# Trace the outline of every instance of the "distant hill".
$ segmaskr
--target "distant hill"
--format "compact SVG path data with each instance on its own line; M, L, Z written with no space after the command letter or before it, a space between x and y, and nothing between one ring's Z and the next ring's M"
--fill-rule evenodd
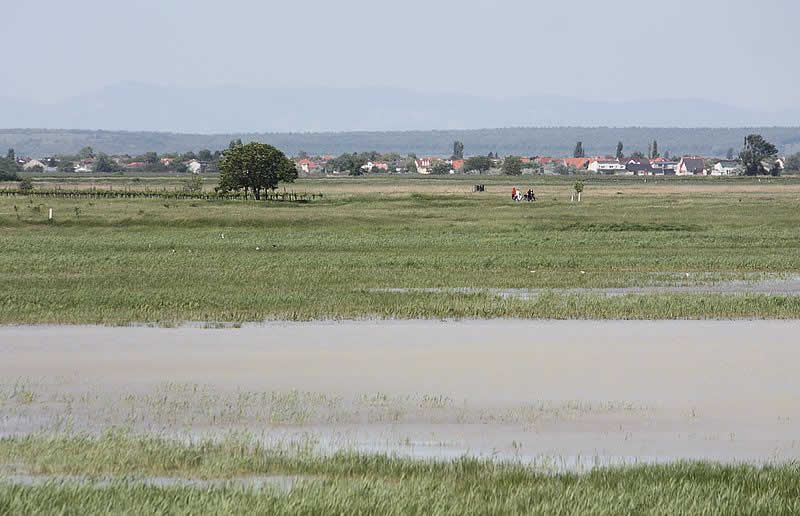
M421 131L315 133L267 133L191 134L151 132L21 129L0 129L0 153L13 146L18 156L39 156L73 153L86 146L111 154L140 154L148 151L165 152L183 152L207 148L213 150L226 148L231 139L240 138L246 142L255 140L272 144L292 155L302 150L312 154L339 154L343 152L368 151L411 153L422 155L450 155L455 139L464 142L466 155L494 152L504 155L571 155L576 141L582 141L587 155L614 154L618 140L622 141L627 155L637 150L647 153L648 145L655 138L658 142L661 153L668 151L672 154L698 154L706 156L724 156L729 148L740 149L745 135L758 132L777 146L782 154L800 152L800 128L738 128L732 129L710 128L703 129L679 128L595 128L563 127L558 128L522 128Z
M800 111L758 112L700 99L661 99L624 102L593 102L558 96L532 96L504 99L497 99L450 93L424 92L390 88L298 88L264 89L229 86L209 88L176 88L137 83L122 83L48 105L0 98L1 123L7 127L35 127L145 131L163 131L208 134L244 132L295 132L448 130L496 127L715 127L788 126L800 124Z

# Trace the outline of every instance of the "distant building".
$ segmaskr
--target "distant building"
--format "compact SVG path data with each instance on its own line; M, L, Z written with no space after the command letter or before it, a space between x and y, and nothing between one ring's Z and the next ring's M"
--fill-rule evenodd
M626 169L625 164L620 162L617 160L595 159L588 165L588 170L597 173L615 173L623 171Z
M311 160L307 159L300 159L295 162L296 167L300 172L309 173L315 172L321 169L320 165Z
M711 171L711 175L717 176L730 175L736 175L740 166L739 162L735 160L721 160L714 165Z
M465 164L465 160L461 159L455 159L450 162L453 170L459 170L463 168Z
M48 166L46 164L41 161L34 159L32 159L28 161L22 166L23 170L30 170L36 167L40 167L44 170Z
M370 172L376 169L384 171L388 171L389 167L388 163L380 162L372 162L370 161L361 167L364 171Z
M419 174L429 174L429 170L435 158L427 157L415 160L416 167Z
M679 162L675 170L677 175L705 175L705 163L703 157L693 156L685 156Z
M651 167L653 170L655 175L674 175L676 169L678 165L678 162L672 161L665 158L659 157L651 160Z
M195 159L193 159L186 164L189 171L193 174L199 174L202 172L203 168L203 164L199 161Z
M592 158L582 158L565 158L563 161L566 166L573 167L579 170L586 170L591 162L593 161Z
M653 175L654 171L650 160L646 158L627 158L623 160L624 162L626 171L631 175Z

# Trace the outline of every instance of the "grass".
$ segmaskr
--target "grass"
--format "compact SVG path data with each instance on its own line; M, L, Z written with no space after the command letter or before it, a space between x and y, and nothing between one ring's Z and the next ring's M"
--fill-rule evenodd
M238 322L274 319L494 317L547 318L799 318L800 298L791 296L662 294L608 298L589 295L552 293L533 300L503 299L486 292L381 293L380 288L567 288L645 286L795 275L800 269L800 235L797 231L798 186L793 178L681 180L614 178L587 180L583 203L569 203L570 178L513 178L517 184L535 183L540 202L515 204L506 200L509 178L335 179L300 182L295 191L325 192L325 200L302 205L274 203L138 199L99 200L0 198L0 324L124 324L142 322L169 325L185 321ZM473 182L487 182L487 194L469 193ZM53 207L56 221L47 222L47 211Z
M369 514L488 514L795 514L800 512L800 472L796 465L754 467L690 463L599 469L586 474L544 474L518 464L465 459L435 462L376 455L340 454L329 456L288 453L233 439L215 442L183 443L111 432L98 439L79 437L29 437L0 439L0 461L32 474L111 475L117 480L102 489L83 483L49 483L35 487L0 481L0 514L175 513L317 514L328 513ZM299 475L308 479L286 492L269 488L261 490L226 485L219 487L156 487L139 483L135 479L150 476L232 479L250 475Z

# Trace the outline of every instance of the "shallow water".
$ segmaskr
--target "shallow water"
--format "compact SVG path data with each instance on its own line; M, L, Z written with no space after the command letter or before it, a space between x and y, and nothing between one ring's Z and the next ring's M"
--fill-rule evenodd
M545 289L489 288L485 289L473 288L398 288L376 289L376 291L402 294L407 293L459 293L464 294L487 293L503 298L526 299L533 299L547 293L566 295L580 295L603 296L609 297L631 295L682 294L691 294L695 295L708 294L743 295L800 296L800 277L793 276L788 278L772 279L763 279L751 281L738 280L730 281L713 281L706 283L679 285L660 285L629 287L595 288L561 288Z
M422 457L448 458L468 455L576 469L612 464L700 459L728 462L782 462L800 459L800 382L796 382L796 364L800 362L800 321L513 321L385 321L266 324L260 327L219 330L192 328L2 327L0 336L0 435L20 435L43 431L99 432L111 426L128 426L136 431L178 438L219 437L233 430L243 431L268 444L331 452L341 449Z

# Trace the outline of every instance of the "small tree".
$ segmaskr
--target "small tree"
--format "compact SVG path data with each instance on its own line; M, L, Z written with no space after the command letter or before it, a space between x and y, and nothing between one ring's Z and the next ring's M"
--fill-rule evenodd
M767 171L762 163L766 161L774 160L777 154L777 148L772 144L764 139L761 135L755 134L751 134L744 139L744 147L739 156L745 168L745 175L752 175L765 174L772 171Z
M275 189L280 181L293 182L297 177L297 171L295 165L279 150L271 145L253 142L247 144L235 145L225 153L219 163L220 177L220 188L224 191L244 189L245 193L251 190L258 201L263 190Z
M618 160L623 158L624 157L623 150L624 147L622 142L620 140L617 145L616 152L616 157Z
M15 151L13 148L9 148L7 152L7 154L6 158L11 161L15 162L16 160Z
M581 158L585 157L585 153L581 141L578 141L576 145L573 153L573 157L577 158Z
M450 173L451 169L450 165L449 165L443 161L437 161L431 166L430 170L430 174L435 175L447 175Z
M521 175L522 171L522 163L519 157L513 156L509 156L504 159L502 166L502 172L507 175L516 176Z
M583 182L579 180L574 185L574 189L577 195L577 201L580 202L581 200L581 195L584 188L584 186Z
M655 139L652 144L650 158L653 159L659 158L658 142Z
M786 169L796 171L800 171L800 153L796 153L788 157L786 161Z
M729 148L726 154L726 158L727 160L731 160L734 158L735 152L733 147Z
M197 175L193 175L185 181L184 180L183 189L184 192L194 194L202 192L203 184L203 180L201 176Z
M32 180L29 176L21 180L18 188L20 193L24 194L28 194L32 193L34 188Z
M210 150L206 149L203 149L197 152L197 158L201 161L210 161L214 158Z

